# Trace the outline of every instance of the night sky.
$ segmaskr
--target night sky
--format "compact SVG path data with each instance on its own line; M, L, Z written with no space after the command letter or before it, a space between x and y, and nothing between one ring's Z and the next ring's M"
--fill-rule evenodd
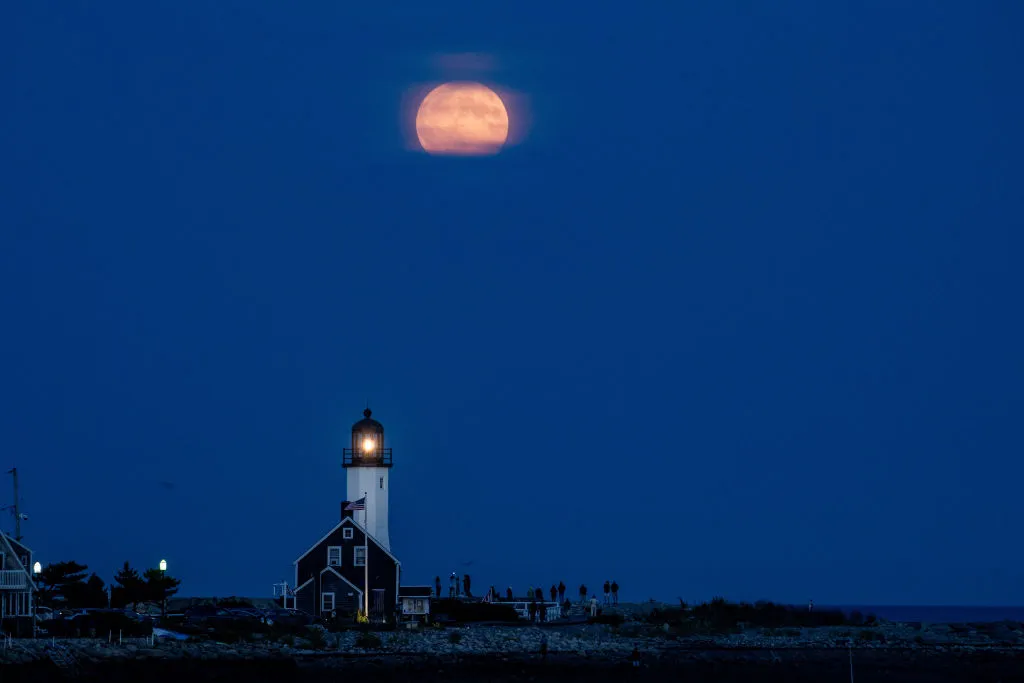
M336 523L345 491L340 452L368 400L393 449L391 541L408 583L468 570L479 587L620 582L624 599L729 598L852 604L1024 604L1024 556L1019 529L1024 415L1024 175L1023 2L902 1L761 3L343 2L101 2L34 0L0 10L0 464L21 473L26 539L44 563L74 558L109 579L125 559L146 568L166 557L185 595L270 595L271 583L292 578L292 561ZM517 142L491 158L434 157L407 148L410 93L449 79L475 79L508 93ZM0 504L12 502L5 476Z

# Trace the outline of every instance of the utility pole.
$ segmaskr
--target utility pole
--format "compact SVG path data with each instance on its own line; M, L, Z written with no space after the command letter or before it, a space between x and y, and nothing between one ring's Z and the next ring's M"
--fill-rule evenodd
M14 494L13 513L15 520L15 540L19 542L22 540L21 527L22 516L20 512L19 503L18 478L17 468L15 467L8 471L7 473L13 475L13 484Z

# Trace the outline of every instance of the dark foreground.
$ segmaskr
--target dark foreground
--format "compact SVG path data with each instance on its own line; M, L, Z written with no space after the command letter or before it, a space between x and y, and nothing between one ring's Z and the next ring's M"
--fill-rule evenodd
M641 668L633 668L627 660L552 654L546 661L535 655L485 655L437 657L372 656L359 658L327 656L256 661L148 660L104 661L78 673L78 681L115 683L234 681L238 683L317 683L345 679L372 680L376 683L431 683L435 682L498 683L503 681L615 683L625 680L734 682L781 681L803 683L851 680L848 652L832 650L778 651L779 658L764 650L680 652L641 662ZM854 652L854 682L869 683L880 681L934 683L1024 683L1024 651L943 652L878 650ZM12 683L70 680L50 662L0 666L0 682Z

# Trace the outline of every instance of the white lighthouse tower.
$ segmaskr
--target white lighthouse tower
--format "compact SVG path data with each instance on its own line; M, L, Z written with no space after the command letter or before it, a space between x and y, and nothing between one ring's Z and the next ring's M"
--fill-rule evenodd
M353 425L351 448L345 448L343 454L343 466L347 471L347 500L358 501L365 497L365 514L355 513L355 521L366 526L368 532L386 549L390 551L388 523L389 497L389 475L392 464L391 448L384 448L384 431L381 423L371 418L372 411L368 407L364 412L364 418Z

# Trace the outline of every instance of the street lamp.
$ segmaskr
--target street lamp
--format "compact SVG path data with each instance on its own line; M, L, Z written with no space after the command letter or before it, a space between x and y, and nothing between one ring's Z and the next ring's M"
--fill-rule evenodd
M159 569L161 573L161 580L160 584L162 604L162 618L166 618L166 587L165 578L167 567L167 563L165 559L161 559L159 563Z
M33 638L36 637L38 607L38 587L30 595L32 599L32 628ZM33 565L32 570L34 582L38 582L42 569L42 564L37 560Z

